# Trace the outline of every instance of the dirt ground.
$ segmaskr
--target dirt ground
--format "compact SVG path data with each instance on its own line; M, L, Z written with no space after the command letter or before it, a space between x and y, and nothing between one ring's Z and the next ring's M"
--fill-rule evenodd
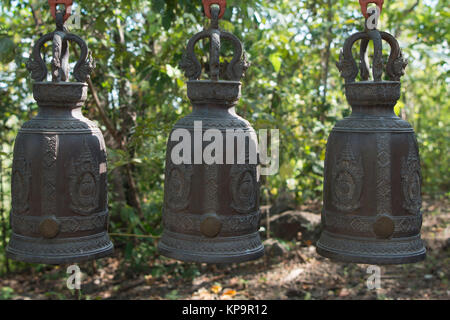
M67 273L64 267L43 266L40 271L33 271L10 274L0 279L0 298L13 299L450 299L449 279L450 265L450 213L447 201L440 201L424 201L424 221L422 229L422 236L427 246L427 259L423 262L407 265L381 266L381 280L379 289L368 289L367 282L371 274L367 273L368 265L358 264L335 263L318 255L311 241L298 241L284 244L291 249L283 256L274 258L265 257L256 261L241 264L223 265L189 264L157 256L138 272L122 262L120 250L113 257L85 263L79 265L83 273L81 292L72 291L66 288ZM316 204L300 209L318 212L320 206ZM155 274L156 268L161 271Z

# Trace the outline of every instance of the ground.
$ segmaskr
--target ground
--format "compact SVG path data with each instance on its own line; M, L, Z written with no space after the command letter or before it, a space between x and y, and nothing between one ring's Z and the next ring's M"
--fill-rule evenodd
M427 246L427 259L423 262L407 265L381 266L381 289L367 289L367 281L371 274L367 273L368 265L356 264L336 263L317 255L311 242L307 241L283 242L290 249L284 256L275 258L265 257L254 262L229 265L188 264L161 257L157 257L138 269L122 262L120 250L113 257L102 259L97 262L87 262L79 265L83 273L81 292L72 291L66 288L67 273L65 267L44 266L38 271L33 267L30 272L10 274L0 279L0 298L19 299L450 299L449 279L450 267L450 213L447 200L425 200L424 205L424 221L421 235ZM300 209L317 212L321 205L311 204Z

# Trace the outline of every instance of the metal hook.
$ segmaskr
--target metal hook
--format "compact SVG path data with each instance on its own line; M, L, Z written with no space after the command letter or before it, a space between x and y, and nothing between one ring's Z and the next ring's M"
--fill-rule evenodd
M205 14L209 19L213 19L211 13L211 5L215 4L219 6L220 8L220 12L218 16L218 19L221 19L225 13L226 5L226 0L202 0L203 5Z
M376 4L380 11L380 15L381 14L383 5L384 4L384 0L359 0L360 5L363 16L367 19L369 18L369 14L367 12L367 5L371 3Z
M73 0L48 0L48 3L50 7L50 12L54 19L56 19L56 7L58 4L62 4L65 6L65 10L63 20L64 22L70 17L71 13L71 7L73 3Z

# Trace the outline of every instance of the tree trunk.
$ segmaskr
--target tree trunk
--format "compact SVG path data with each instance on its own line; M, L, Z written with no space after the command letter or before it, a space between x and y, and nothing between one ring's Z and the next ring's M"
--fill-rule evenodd
M120 132L122 139L121 149L127 152L129 159L133 159L135 155L135 148L130 143L136 124L137 115L133 101L133 95L130 81L126 78L126 70L131 69L127 60L118 61L119 78L119 99L121 120L120 127L121 127ZM144 217L142 210L138 187L134 177L135 168L133 164L127 163L123 169L126 179L124 184L127 201L133 208L135 208L140 218L143 219ZM115 37L116 52L123 52L127 50L125 40L124 29L119 19L117 19L117 33Z
M3 248L6 249L7 244L6 239L6 235L7 229L5 216L4 203L4 199L3 178L3 173L2 160L0 156L0 215L2 231L2 238ZM11 272L10 271L9 264L9 260L5 255L5 268L7 273Z
M325 114L324 110L327 100L327 99L329 68L331 52L331 44L333 40L333 14L334 16L333 7L333 0L328 0L328 5L327 18L328 28L326 38L326 43L322 57L322 67L323 71L322 76L322 84L323 88L322 101L322 108L320 117L323 122L325 119Z

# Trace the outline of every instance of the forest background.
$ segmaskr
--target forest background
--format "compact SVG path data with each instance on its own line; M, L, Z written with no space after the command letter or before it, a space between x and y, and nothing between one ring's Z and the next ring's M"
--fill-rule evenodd
M161 212L163 202L165 147L172 124L192 110L186 94L186 79L178 66L188 39L210 22L203 15L201 1L181 0L122 0L79 0L73 5L81 14L80 26L70 30L86 40L97 64L89 83L89 97L83 110L87 118L97 121L105 136L108 152L110 230L112 234L147 235L142 237L114 236L113 240L123 263L135 270L149 269L148 261L157 256L156 243L162 231ZM336 121L350 114L343 87L344 82L335 66L345 39L351 34L362 29L364 21L357 0L245 1L228 0L226 13L219 26L238 36L243 42L251 64L243 81L243 94L237 109L238 114L250 121L255 129L280 129L280 169L277 175L264 177L261 187L262 205L297 207L310 203L320 203L322 195L323 169L327 137ZM413 125L419 142L423 180L423 194L426 199L448 199L450 187L449 173L450 102L448 98L449 76L450 3L446 0L414 0L396 1L386 0L378 28L389 32L397 38L409 62L402 83L401 99L395 108L396 113ZM10 179L14 139L22 124L36 115L38 107L32 98L31 79L25 66L33 44L40 36L54 30L54 21L50 14L47 1L29 0L1 0L0 21L0 275L45 267L9 261L5 259L5 247L9 237ZM203 63L207 62L208 42L200 43L198 52L204 56ZM230 47L224 46L222 59L230 59Z

